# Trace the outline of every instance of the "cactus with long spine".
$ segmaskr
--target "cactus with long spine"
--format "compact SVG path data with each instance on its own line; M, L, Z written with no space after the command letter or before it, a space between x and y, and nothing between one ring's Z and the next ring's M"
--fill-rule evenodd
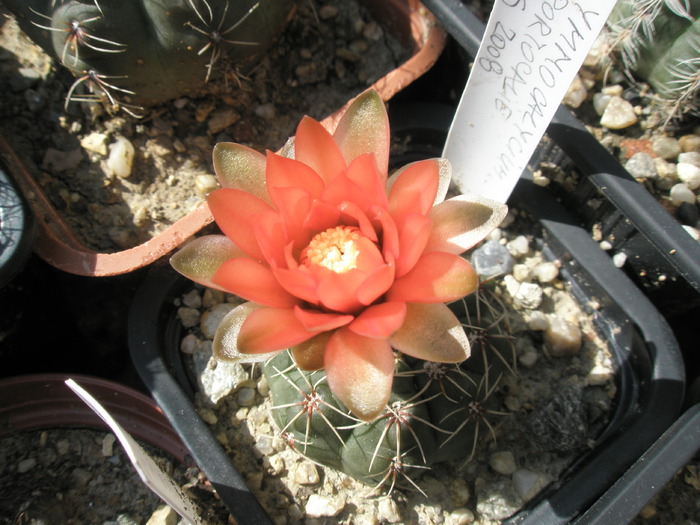
M76 78L66 97L66 101L104 101L113 106L131 107L152 105L199 91L218 69L261 54L280 32L294 8L295 0L2 0L3 5L15 15L21 28L30 38L69 70Z
M472 457L480 440L495 438L495 422L503 413L498 411L498 404L494 395L504 374L515 374L513 346L503 308L487 287L482 287L475 294L452 304L453 311L462 318L464 327L470 335L472 357L461 364L444 364L423 361L396 353L392 394L383 414L372 422L363 422L353 417L329 389L323 370L305 373L295 366L288 352L284 352L264 364L263 370L268 382L272 399L272 418L289 445L302 455L318 463L342 472L379 490L383 488L390 490L399 485L421 490L415 478L424 470L442 461L468 462Z
M697 100L700 89L700 18L700 0L619 0L607 22L613 50L620 58L625 71L648 82L666 107L670 117L698 111Z

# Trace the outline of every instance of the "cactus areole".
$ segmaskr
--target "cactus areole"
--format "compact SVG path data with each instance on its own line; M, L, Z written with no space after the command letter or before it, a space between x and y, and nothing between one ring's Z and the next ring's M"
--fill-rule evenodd
M279 34L293 11L295 0L8 0L2 2L15 16L24 32L72 73L77 78L67 95L67 101L103 101L115 106L134 107L156 104L181 96L194 94L203 87L212 75L240 62L261 55Z

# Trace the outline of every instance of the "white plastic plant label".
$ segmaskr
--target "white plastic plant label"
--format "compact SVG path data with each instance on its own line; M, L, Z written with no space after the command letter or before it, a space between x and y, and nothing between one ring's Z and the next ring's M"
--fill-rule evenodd
M187 496L173 479L166 474L162 470L145 450L134 440L132 436L121 427L100 403L72 379L68 379L64 382L109 426L125 450L131 462L144 484L156 494L185 520L194 525L200 525L202 521L197 514L197 505Z
M496 0L446 142L443 154L452 164L453 181L462 193L473 193L502 202L506 202L559 105L615 4L615 0L578 1L568 0Z

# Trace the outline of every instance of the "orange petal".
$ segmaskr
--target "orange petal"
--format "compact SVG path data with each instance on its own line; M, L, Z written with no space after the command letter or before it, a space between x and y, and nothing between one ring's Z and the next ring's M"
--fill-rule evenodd
M386 208L388 204L386 190L386 173L380 173L377 168L375 160L371 154L363 154L353 160L348 167L346 173L347 177L361 187L372 203Z
M304 326L308 331L315 332L322 332L336 329L349 323L355 318L352 315L322 312L317 310L311 310L303 308L298 305L294 307L294 311L297 318Z
M341 274L330 271L323 271L325 268L315 268L314 270L320 276L317 291L317 296L323 306L333 311L345 313L354 313L364 305L356 299L356 292L361 284L366 280L366 273L353 270Z
M406 317L403 324L389 339L392 346L401 352L423 360L446 363L459 363L470 356L470 348L468 340L460 321L445 304L440 303L434 304L408 303Z
M296 247L306 246L311 237L305 224L312 203L311 198L305 191L298 188L279 188L273 192L275 196L275 203L279 209L279 213L282 219L285 238L283 245L286 245L288 241L293 241Z
M354 202L359 208L364 210L369 208L370 204L369 198L365 192L358 184L351 180L343 172L328 184L320 199L331 205L338 206L345 202Z
M405 302L391 301L371 306L365 309L348 327L348 329L360 335L373 338L389 338L403 324L407 311Z
M355 416L364 421L371 421L382 413L390 397L394 368L394 356L389 343L383 339L375 339L362 336L343 328L336 331L330 339L325 352L324 366L330 389Z
M439 178L438 187L433 205L436 205L444 201L450 187L452 175L452 169L448 160L443 158L436 158L431 160L437 163L439 172ZM387 181L387 187L390 191L391 188L403 171L411 165L410 163L393 172Z
M384 103L375 90L368 90L357 97L353 100L341 118L334 133L334 138L343 153L346 163L350 164L354 159L365 153L373 153L379 172L384 174L388 172L390 145L390 130L388 117Z
M320 196L324 188L325 184L319 175L311 168L305 164L294 159L289 159L268 151L267 158L267 162L266 179L268 191L274 203L279 207L277 201L276 190L282 188L298 188L306 192L313 198Z
M313 337L315 333L309 332L297 318L293 310L288 308L274 308L264 307L252 311L245 320L240 328L237 343L240 353L247 354L269 353L296 345Z
M325 351L329 340L334 332L329 330L328 332L323 332L306 341L292 347L290 349L295 364L301 369L305 371L314 371L323 368Z
M388 208L400 229L406 216L410 214L427 215L434 203L438 188L439 180L439 166L435 160L423 160L407 165L396 179L389 192L388 200L389 204Z
M266 160L265 155L251 148L235 143L226 143L222 142L216 144L213 149L213 166L222 187L242 190L266 202L271 203L266 187Z
M221 290L222 288L212 282L212 278L220 266L229 259L245 256L244 252L233 243L230 239L223 235L207 235L190 241L171 257L170 262L174 269L188 278L205 286Z
M319 299L317 293L317 282L314 276L302 268L292 269L274 268L273 272L281 286L291 294L307 302L317 305L319 304Z
M387 295L388 300L427 303L444 303L458 299L475 291L478 285L478 277L470 263L460 256L443 252L431 252L421 257L413 269L407 274L395 281Z
M376 229L382 232L382 254L386 260L390 257L394 260L399 257L399 237L395 222L387 210L378 206L373 206L370 211L372 215L372 219L380 226Z
M260 362L265 361L278 353L277 351L268 353L249 354L241 352L238 345L238 341L241 327L247 318L251 313L260 309L266 308L253 302L248 302L240 305L227 314L220 323L215 335L212 348L214 356L219 360L230 362Z
M288 308L297 304L300 300L287 292L279 283L270 268L255 260L248 258L236 258L225 261L214 276L213 281L222 288L247 300L267 306L281 308Z
M395 271L394 264L388 263L378 267L368 276L364 280L357 288L355 295L360 304L365 305L370 305L389 290L394 281Z
M272 208L262 200L240 190L232 189L220 189L212 192L207 196L207 202L217 224L224 234L249 255L257 259L262 259L263 255L254 234L253 226L260 216L271 212Z
M372 224L364 211L353 202L342 202L338 208L341 212L342 222L346 225L351 225L358 226L362 234L375 243L378 239L376 232Z
M406 217L399 234L399 251L400 255L396 263L396 273L397 277L401 277L411 270L424 252L424 250L432 231L432 221L423 215L411 214Z
M467 195L460 195L439 204L432 208L429 215L433 222L433 230L425 251L442 251L457 254L462 253L481 241L496 227L500 224L507 212L507 206L498 202L480 197Z
M309 117L305 116L297 127L295 139L295 159L311 167L326 182L330 181L339 173L345 170L346 165L341 151L330 133L317 121Z
M252 228L254 235L264 259L271 266L282 266L286 263L285 248L289 243L287 237L283 220L278 213L271 211L260 216L258 221L253 224Z
M303 225L307 228L319 231L323 231L338 224L341 213L337 206L332 205L319 200L313 200L311 207Z

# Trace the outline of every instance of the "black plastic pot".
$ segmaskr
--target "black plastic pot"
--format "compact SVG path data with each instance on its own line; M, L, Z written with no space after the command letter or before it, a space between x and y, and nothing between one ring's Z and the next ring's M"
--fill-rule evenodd
M27 204L10 176L3 160L0 157L0 288L8 282L18 273L31 253L35 234L35 222Z
M582 306L594 300L601 306L595 313L595 325L609 342L616 360L618 396L612 421L591 452L577 462L557 485L550 487L526 508L511 519L508 523L530 523L539 525L568 522L580 515L615 482L672 423L679 413L684 391L684 366L673 334L663 318L633 283L622 273L550 195L527 181L521 181L512 202L514 206L528 208L543 229L542 245L546 256L563 262L561 274L569 283ZM154 266L138 292L130 314L129 344L133 361L142 379L186 444L203 472L208 476L239 523L268 523L269 520L205 424L198 416L191 401L190 384L177 354L182 330L172 301L192 284L180 277L166 265Z

